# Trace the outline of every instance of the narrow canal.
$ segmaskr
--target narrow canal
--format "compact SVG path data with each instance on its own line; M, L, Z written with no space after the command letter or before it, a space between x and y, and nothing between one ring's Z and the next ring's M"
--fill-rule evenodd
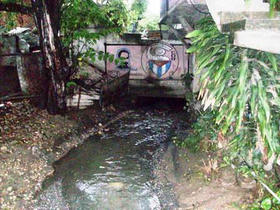
M171 142L172 137L180 134L186 132L186 115L182 109L182 107L178 109L171 108L168 104L159 102L155 105L145 105L140 109L135 110L132 114L120 121L113 124L108 132L101 136L96 135L91 137L81 146L73 150L64 158L56 163L55 167L56 169L55 176L46 181L43 192L39 196L39 201L37 205L37 209L79 209L114 210L141 210L176 209L176 200L172 189L172 185L165 180L157 178L155 171L162 156Z

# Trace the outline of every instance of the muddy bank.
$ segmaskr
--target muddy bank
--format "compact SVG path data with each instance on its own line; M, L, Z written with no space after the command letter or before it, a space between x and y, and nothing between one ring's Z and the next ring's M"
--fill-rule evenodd
M212 157L205 153L192 153L186 149L178 148L171 142L160 163L158 168L155 172L155 175L159 181L157 182L168 182L172 185L176 198L179 210L198 209L202 210L206 209L209 210L232 209L241 209L243 205L250 202L257 186L255 182L251 180L242 180L238 177L236 175L233 169L229 167L224 167L217 165L217 171L208 174L209 161L213 160Z
M14 103L9 111L0 117L0 125L1 129L0 142L0 209L20 209L27 208L33 201L34 195L41 189L42 183L49 175L53 174L54 170L52 164L61 158L73 148L80 144L90 135L94 132L104 132L107 126L103 126L116 116L122 117L121 111L118 111L112 106L102 112L98 105L86 110L78 111L70 111L64 116L51 116L46 112L33 107L28 101L18 103Z

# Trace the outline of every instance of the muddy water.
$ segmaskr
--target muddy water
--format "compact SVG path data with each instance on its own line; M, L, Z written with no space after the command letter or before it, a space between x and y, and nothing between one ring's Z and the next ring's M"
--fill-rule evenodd
M125 119L119 122L113 124L108 132L101 136L93 136L81 146L72 151L63 159L56 164L56 171L55 176L46 182L45 188L39 197L39 201L37 205L37 209L80 209L113 210L141 210L176 209L177 206L175 197L170 184L156 178L154 172L160 159L165 151L172 137L178 132L185 129L185 122L183 112L176 113L160 107L137 110Z

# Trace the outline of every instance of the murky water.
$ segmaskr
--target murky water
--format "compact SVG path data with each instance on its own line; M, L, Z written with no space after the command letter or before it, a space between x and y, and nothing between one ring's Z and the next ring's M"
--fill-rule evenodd
M167 184L157 183L153 171L157 166L158 161L165 150L167 143L174 134L178 126L183 119L181 114L168 114L167 112L143 111L139 111L132 114L125 119L112 125L109 131L102 136L92 136L89 140L79 147L71 152L63 159L56 164L56 171L55 176L47 182L45 189L39 197L39 201L37 209L79 209L114 210L146 210L169 209L176 209L176 202L172 191L172 187Z

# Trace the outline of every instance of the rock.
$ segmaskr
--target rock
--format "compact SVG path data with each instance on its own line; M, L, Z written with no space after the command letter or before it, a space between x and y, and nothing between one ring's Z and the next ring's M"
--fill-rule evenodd
M246 178L242 177L242 178L238 180L241 188L251 190L251 189L255 189L257 186L257 184L255 180L248 178Z
M31 149L33 155L37 157L41 157L42 156L41 152L42 153L39 148L40 147L35 146L34 145Z
M2 146L0 149L1 151L5 153L9 151L7 147L6 146Z
M109 185L109 187L119 191L120 189L121 191L124 187L125 186L124 183L120 182L111 182L113 183L109 183L108 187Z

